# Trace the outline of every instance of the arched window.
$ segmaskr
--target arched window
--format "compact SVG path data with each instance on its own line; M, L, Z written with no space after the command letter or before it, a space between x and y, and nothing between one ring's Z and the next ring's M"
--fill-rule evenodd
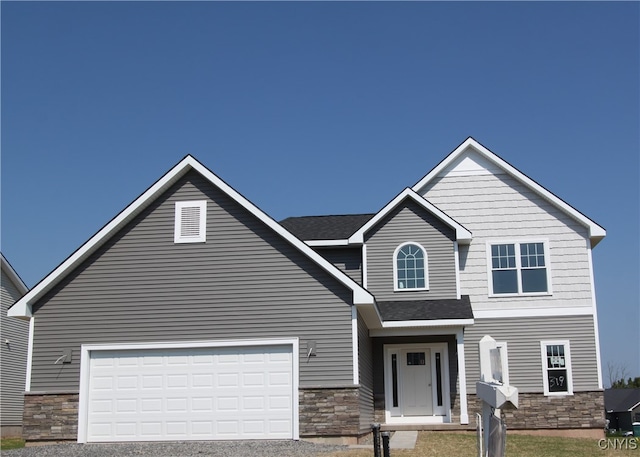
M394 256L394 290L428 290L428 277L427 254L423 247L416 243L406 243L399 246L396 250Z

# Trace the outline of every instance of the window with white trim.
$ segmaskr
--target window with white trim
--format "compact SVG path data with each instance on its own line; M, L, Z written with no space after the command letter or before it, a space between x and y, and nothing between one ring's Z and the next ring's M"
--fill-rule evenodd
M554 341L541 341L541 350L543 373L543 378L544 394L549 396L558 395L573 395L572 374L569 340L556 340Z
M399 246L394 253L394 291L428 290L429 285L428 280L428 269L427 254L425 250L421 245L412 242L410 243L405 243Z
M174 243L194 243L206 241L206 201L184 201L175 203L175 216Z
M514 295L547 294L551 292L550 286L548 262L548 247L546 242L538 241L534 242L520 242L488 243L488 259L491 276L489 283L490 295L503 295L507 294Z

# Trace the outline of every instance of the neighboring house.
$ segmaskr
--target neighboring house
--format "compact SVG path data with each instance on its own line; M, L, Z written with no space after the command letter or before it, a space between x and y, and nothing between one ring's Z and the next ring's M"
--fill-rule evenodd
M0 427L2 436L20 436L22 432L22 421L28 348L29 332L29 323L24 321L7 317L7 311L11 305L29 290L4 256L0 253L1 263L1 270L0 299L1 303L0 334L1 355L0 362Z
M352 441L369 432L371 422L380 421L386 428L473 427L479 407L474 385L479 379L478 340L489 334L508 350L508 368L504 374L520 392L520 409L505 411L509 429L558 429L603 432L603 399L591 250L605 235L604 229L469 137L414 187L405 189L375 214L289 218L277 223L189 155L85 243L11 308L10 315L34 320L32 360L25 398L25 435L28 440L114 441L342 437Z
M624 389L609 388L604 391L604 396L606 419L609 421L608 426L610 430L627 431L633 431L632 424L636 422L640 423L640 388Z

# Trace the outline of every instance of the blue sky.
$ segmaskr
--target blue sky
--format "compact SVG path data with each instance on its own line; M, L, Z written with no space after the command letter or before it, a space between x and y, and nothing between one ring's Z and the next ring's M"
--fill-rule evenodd
M1 2L1 189L2 193L1 250L29 286L33 286L188 152L277 220L290 216L375 212L405 187L413 185L469 135L606 228L609 236L593 251L605 384L607 363L625 367L629 376L640 376L639 230L640 118L640 3L493 2L321 3L113 2Z

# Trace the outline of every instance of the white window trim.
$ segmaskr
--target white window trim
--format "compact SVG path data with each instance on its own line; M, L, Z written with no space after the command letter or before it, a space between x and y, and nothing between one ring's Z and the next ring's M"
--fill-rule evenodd
M206 229L207 209L206 200L201 200L199 201L183 201L175 202L175 215L174 238L174 243L199 243L206 242ZM200 207L199 234L198 236L186 237L181 236L182 214L182 209L186 207Z
M569 396L573 395L573 386L570 344L569 340L545 340L540 342L543 380L544 396ZM567 371L567 392L550 392L548 382L548 373L546 348L550 345L564 345L565 363L565 367Z
M429 277L428 254L426 250L420 243L411 241L400 244L395 250L393 256L393 280L394 292L404 292L425 291L429 291ZM398 252L406 245L414 245L419 247L422 251L424 255L425 287L419 288L399 288L398 285L397 257Z
M503 297L526 296L545 296L552 295L551 270L550 255L549 240L544 238L534 238L530 239L507 239L487 240L486 245L487 277L488 291L489 297ZM529 243L542 243L544 247L545 264L547 280L547 292L522 292L522 282L521 273L522 269L519 245ZM515 248L518 293L504 293L502 294L493 292L493 272L491 250L491 246L500 244L513 244Z

